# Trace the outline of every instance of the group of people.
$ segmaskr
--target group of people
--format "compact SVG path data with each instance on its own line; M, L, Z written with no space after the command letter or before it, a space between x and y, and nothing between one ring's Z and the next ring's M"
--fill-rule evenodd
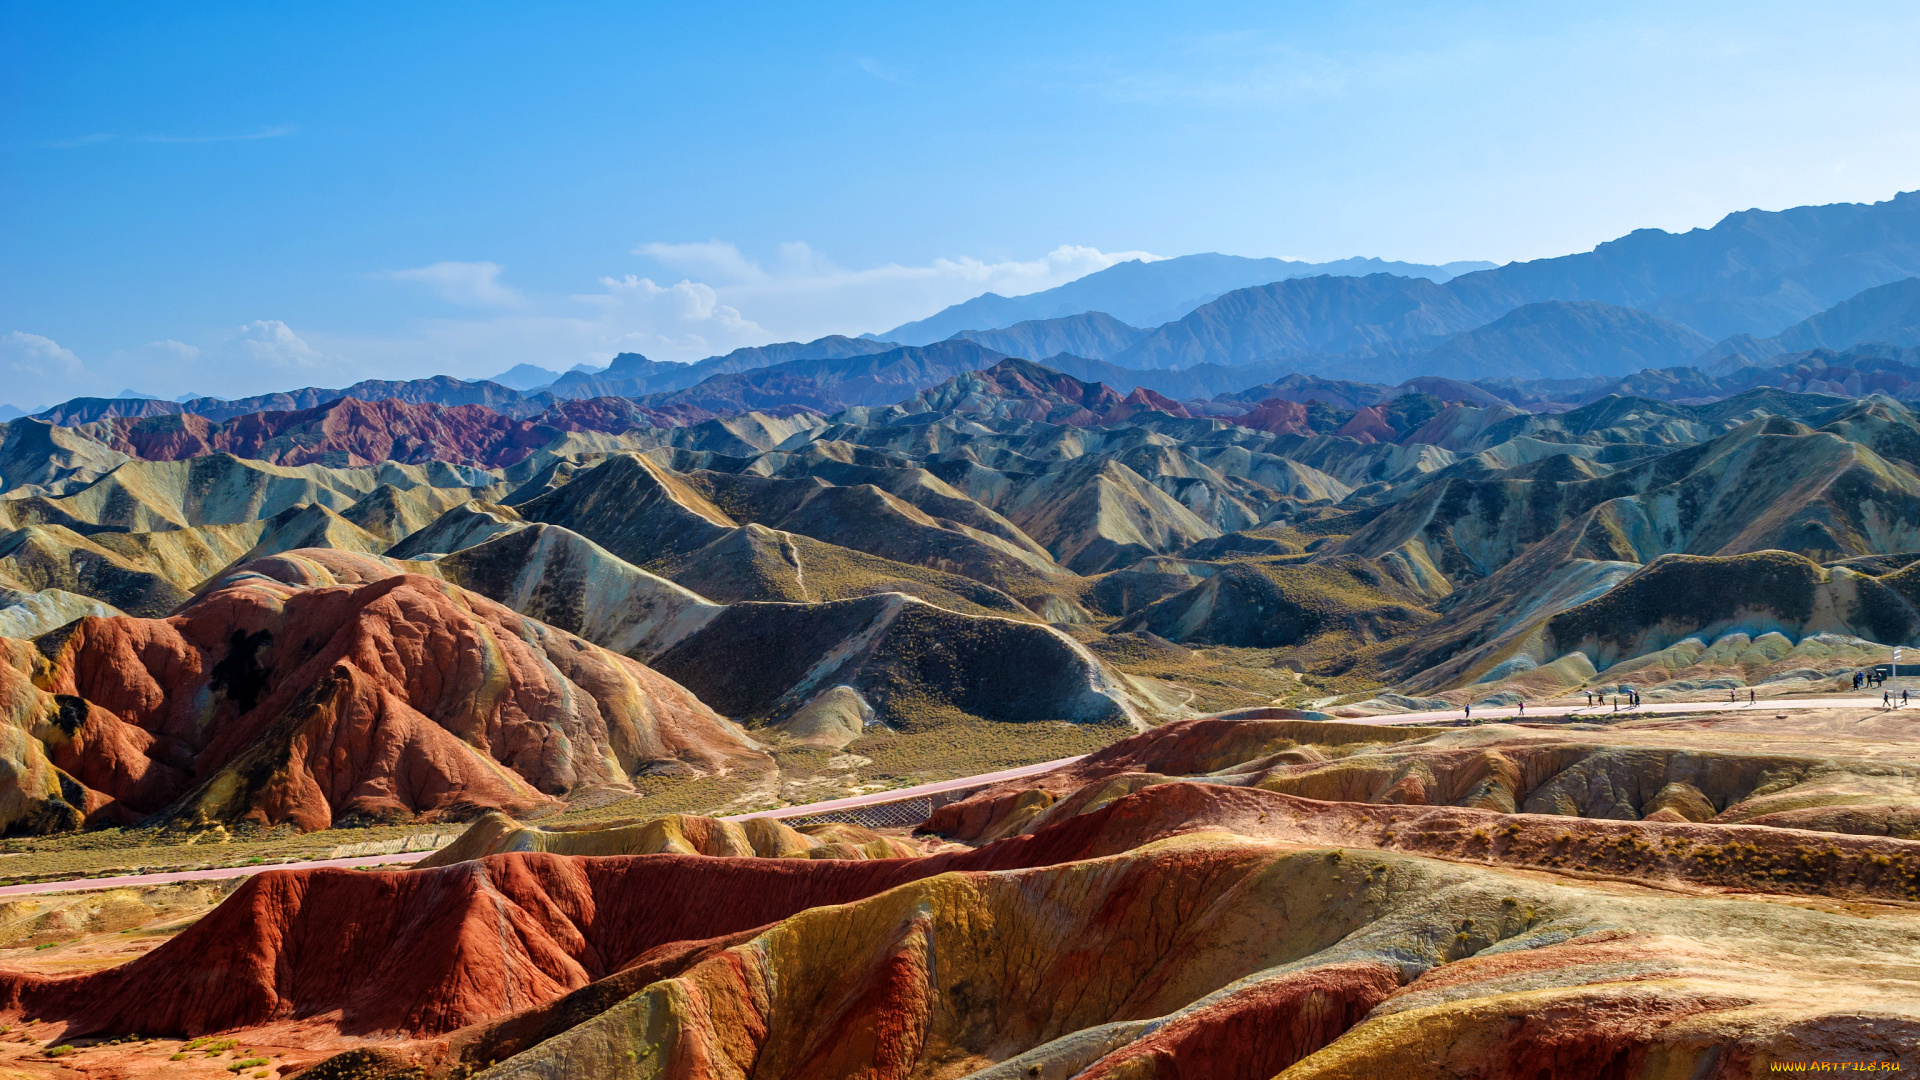
M1857 691L1866 686L1882 686L1888 673L1879 668L1867 670L1857 670L1852 677L1853 688ZM1883 707L1907 707L1910 699L1909 691L1901 688L1896 699L1892 690L1883 690ZM1588 707L1608 703L1608 698L1604 692L1593 690L1583 690ZM1622 687L1629 709L1642 705L1642 699L1638 691L1630 687ZM1616 694L1612 700L1613 710L1617 712L1620 707L1622 695ZM1729 689L1729 703L1737 703L1739 690ZM1750 705L1757 702L1755 691L1747 689L1747 700ZM1471 702L1464 706L1465 716L1471 717ZM1519 714L1525 716L1525 702L1519 705Z
M1867 670L1856 670L1852 677L1853 689L1857 691L1868 686L1881 687L1889 673L1878 668ZM1882 702L1883 707L1906 707L1909 702L1909 691L1903 688L1899 692L1897 702L1891 689L1883 689Z
M1586 698L1587 706L1591 707L1597 704L1607 703L1607 697L1603 692L1588 690L1582 691ZM1630 688L1625 688L1628 707L1637 707L1643 702L1637 690ZM1614 711L1618 711L1620 703L1620 698L1617 694L1612 701Z
M1879 687L1883 682L1887 674L1877 668L1870 670L1856 670L1852 677L1853 689L1857 691L1866 686Z

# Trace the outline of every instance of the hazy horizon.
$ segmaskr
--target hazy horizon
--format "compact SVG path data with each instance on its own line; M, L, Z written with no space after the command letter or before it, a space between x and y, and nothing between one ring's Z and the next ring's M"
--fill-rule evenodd
M1920 14L1904 4L1854 4L1847 19L1784 5L1627 5L1580 18L1516 4L1286 9L1222 3L1164 13L1079 6L906 13L872 5L817 14L772 7L717 13L591 5L558 11L96 7L7 3L6 254L0 261L0 402L35 408L81 394L223 395L445 373L475 379L527 362L559 371L627 351L687 361L749 345L883 330L989 291L1012 296L1052 287L1128 258L1205 252L1324 261L1359 256L1427 263L1518 260L1579 252L1640 227L1685 231L1743 209L1883 200L1920 184L1920 125L1907 108L1920 81L1902 55Z

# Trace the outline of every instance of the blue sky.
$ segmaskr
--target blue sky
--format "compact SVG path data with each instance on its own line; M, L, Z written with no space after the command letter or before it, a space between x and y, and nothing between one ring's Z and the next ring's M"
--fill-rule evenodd
M0 402L38 407L78 393L239 394L370 377L483 376L523 361L561 369L629 349L686 360L745 344L884 329L986 290L1015 293L1052 286L1136 253L1503 260L1579 251L1634 228L1706 226L1730 210L1881 198L1920 185L1920 5L1885 4L1057 4L881 5L0 3Z

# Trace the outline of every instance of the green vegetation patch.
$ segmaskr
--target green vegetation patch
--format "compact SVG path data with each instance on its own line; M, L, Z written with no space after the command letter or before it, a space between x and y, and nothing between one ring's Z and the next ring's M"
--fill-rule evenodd
M872 735L855 741L845 749L873 761L860 772L870 782L902 787L963 777L1093 752L1134 733L1126 724L1012 723L991 721L930 707L912 731Z

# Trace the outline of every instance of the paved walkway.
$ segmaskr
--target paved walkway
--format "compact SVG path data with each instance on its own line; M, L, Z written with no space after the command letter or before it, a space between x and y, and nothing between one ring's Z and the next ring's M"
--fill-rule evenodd
M866 795L727 817L721 820L741 821L757 818L785 819L901 801L948 792L970 789L1034 775L1080 760L1080 756L1075 756L1001 771L911 787L877 792Z
M1470 718L1540 719L1581 718L1616 718L1627 715L1646 716L1709 713L1776 713L1785 711L1841 708L1883 711L1879 692L1869 695L1770 699L1762 697L1750 704L1743 695L1738 701L1649 702L1638 706L1620 705L1617 712L1612 704L1587 706L1578 702L1570 704L1530 704L1523 713L1515 706L1491 707L1474 706ZM1451 710L1416 712L1357 718L1335 717L1339 722L1369 725L1394 725L1463 719L1466 715L1461 708ZM1890 711L1910 713L1920 721L1920 696L1904 709L1896 708Z
M426 858L432 851L422 851L396 854L135 875L28 883L0 887L0 897L50 892L144 886L247 876L268 870L386 866L402 867ZM722 820L739 821L763 817L784 819L897 801L978 787L1041 773L1080 759L1076 756L997 772L858 796L728 817Z
M418 852L277 864L264 864L152 874L94 878L81 878L58 881L27 883L0 887L0 897L59 891L102 889L221 879L254 874L264 870L302 868L335 867L349 868L413 862L424 858L432 852Z
M1615 718L1622 715L1648 716L1708 713L1776 713L1781 711L1846 708L1882 710L1878 692L1847 696L1727 701L1658 702L1614 709L1612 705L1542 704L1530 706L1523 714L1516 706L1473 708L1471 717L1512 719ZM83 878L0 887L0 897L59 891L153 885L244 876L268 870L332 867L406 866L432 853L422 852L101 878ZM1039 774L1081 759L1071 757L1007 770L871 794L727 817L722 820L741 821L762 817L782 819L850 809L973 788ZM1464 719L1463 709L1336 719L1344 723L1387 726ZM1913 703L1904 710L1920 722L1920 696Z

